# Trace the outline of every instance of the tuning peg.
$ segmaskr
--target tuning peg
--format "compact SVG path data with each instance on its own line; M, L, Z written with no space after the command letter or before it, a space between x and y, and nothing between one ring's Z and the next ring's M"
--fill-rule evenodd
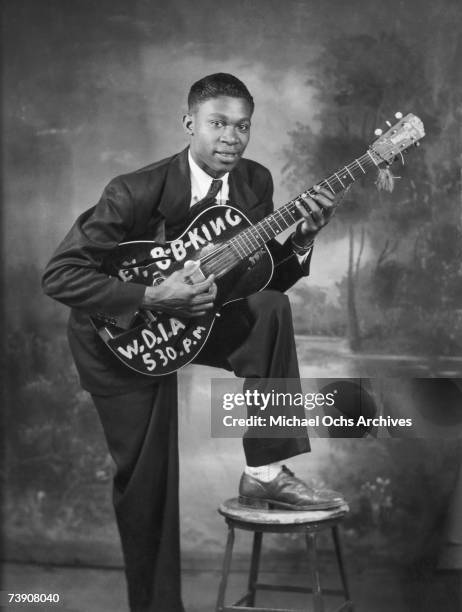
M396 119L400 119L404 116L403 115L402 113L398 111L398 112L395 113L395 117Z
M382 129L378 128L374 131L374 133L377 137L378 136L382 135L383 131Z
M391 125L390 121L386 120L385 123L388 125L386 126L392 127L392 123Z

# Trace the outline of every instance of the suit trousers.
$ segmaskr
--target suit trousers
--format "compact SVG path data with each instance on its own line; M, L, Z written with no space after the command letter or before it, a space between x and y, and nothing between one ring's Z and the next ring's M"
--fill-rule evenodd
M123 550L130 608L131 612L183 612L181 597L178 489L179 479L178 448L177 384L176 373L153 380L153 384L132 392L115 396L93 396L111 454L116 464L113 495L114 507ZM205 347L194 362L233 370L237 376L246 378L245 388L262 390L260 379L283 379L291 379L282 391L300 392L299 375L290 305L287 296L276 291L263 291L223 307ZM269 438L250 431L244 436L243 442L247 465L263 465L284 459L310 450L306 429L301 429L298 436ZM303 407L290 407L283 410L289 416L303 417Z

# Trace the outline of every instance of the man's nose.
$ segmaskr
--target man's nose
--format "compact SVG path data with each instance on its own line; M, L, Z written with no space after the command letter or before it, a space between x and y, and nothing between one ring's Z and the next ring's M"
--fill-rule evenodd
M233 126L228 125L224 129L221 135L221 140L229 144L234 144L239 142L239 139L236 130Z

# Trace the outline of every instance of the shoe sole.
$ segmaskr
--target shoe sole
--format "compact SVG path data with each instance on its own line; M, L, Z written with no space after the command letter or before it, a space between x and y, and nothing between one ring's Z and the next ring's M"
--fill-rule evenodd
M308 506L300 506L264 498L252 498L240 495L238 498L239 504L253 508L270 510L277 509L301 511L320 510L329 510L339 508L345 504L344 500L337 502L328 502L315 504L311 504Z

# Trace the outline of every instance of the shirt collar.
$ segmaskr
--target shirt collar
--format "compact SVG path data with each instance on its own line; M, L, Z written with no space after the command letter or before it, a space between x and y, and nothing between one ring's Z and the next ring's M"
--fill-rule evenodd
M192 203L204 198L208 191L212 182L214 179L200 167L194 160L190 150L188 150L188 158L191 176L191 191ZM225 204L228 197L229 191L228 181L229 177L229 172L219 178L222 182L222 186L218 196L218 200Z

